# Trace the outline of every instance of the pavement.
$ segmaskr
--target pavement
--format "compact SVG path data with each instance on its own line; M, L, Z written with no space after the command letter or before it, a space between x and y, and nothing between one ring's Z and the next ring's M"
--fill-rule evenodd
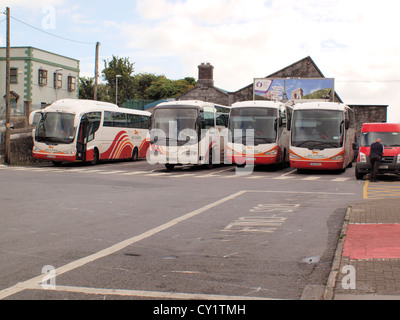
M325 300L400 300L400 198L396 197L381 199L365 200L349 207L338 245L324 297Z

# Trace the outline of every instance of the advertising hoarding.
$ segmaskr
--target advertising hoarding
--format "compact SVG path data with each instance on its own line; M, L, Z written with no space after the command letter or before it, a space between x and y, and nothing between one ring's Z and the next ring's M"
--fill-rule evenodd
M334 79L328 78L297 79L287 78L264 78L260 79L254 79L254 100L267 100L285 102L293 100L313 100L315 99L320 100L333 101L335 93L334 88Z

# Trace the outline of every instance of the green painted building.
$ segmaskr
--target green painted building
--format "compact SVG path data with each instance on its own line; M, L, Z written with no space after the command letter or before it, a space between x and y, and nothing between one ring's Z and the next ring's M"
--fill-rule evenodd
M12 116L20 116L27 115L33 110L41 109L55 101L61 99L75 99L79 97L79 82L80 61L32 47L11 47L11 112ZM6 62L6 48L0 48L0 118L5 115Z

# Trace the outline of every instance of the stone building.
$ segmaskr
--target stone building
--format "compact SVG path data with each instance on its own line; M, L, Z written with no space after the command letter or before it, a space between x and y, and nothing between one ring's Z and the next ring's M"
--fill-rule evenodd
M253 83L234 92L228 92L214 85L213 73L214 67L209 63L203 63L198 66L199 70L198 85L177 98L177 100L199 100L211 102L224 105L231 105L236 102L248 100L253 100ZM311 58L309 56L265 77L269 78L326 78ZM361 130L362 124L368 122L387 122L387 105L349 105L355 112L359 133ZM344 103L335 91L334 102ZM295 93L299 96L302 96L301 88Z

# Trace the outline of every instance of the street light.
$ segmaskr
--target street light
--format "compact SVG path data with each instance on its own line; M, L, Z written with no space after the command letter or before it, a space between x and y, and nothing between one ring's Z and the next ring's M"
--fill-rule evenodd
M116 105L118 105L118 78L122 78L122 76L120 75L116 75Z
M55 83L56 89L55 87L56 91L56 102L58 99L58 78L59 72L62 72L63 70L63 68L58 68L55 70L56 74L56 79Z

